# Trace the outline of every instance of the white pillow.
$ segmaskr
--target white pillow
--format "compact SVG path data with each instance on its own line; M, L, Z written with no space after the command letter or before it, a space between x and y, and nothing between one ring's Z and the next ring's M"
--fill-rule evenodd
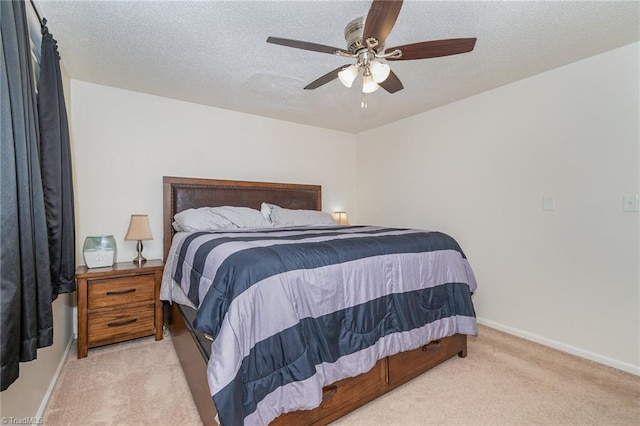
M221 206L223 207L205 207L194 209L188 209L174 215L174 219L173 226L176 231L183 231L185 232L243 228L259 228L272 227L271 223L258 210L245 207Z
M333 225L337 224L331 215L324 212L312 210L299 210L287 209L276 206L271 206L270 218L273 226L291 226L314 225Z
M223 206L212 208L214 212L222 216L230 221L239 228L263 228L272 226L270 222L265 218L259 210L246 207Z
M204 231L222 229L238 228L233 222L217 213L211 207L201 207L203 208L192 209L188 209L178 213L174 217L173 227L178 231L190 232L195 231Z

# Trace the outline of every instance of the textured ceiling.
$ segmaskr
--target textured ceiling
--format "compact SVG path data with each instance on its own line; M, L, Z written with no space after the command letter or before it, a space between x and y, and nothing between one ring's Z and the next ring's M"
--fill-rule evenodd
M367 96L368 109L360 109L361 94L356 85L348 90L337 80L311 91L302 89L311 81L351 60L332 55L301 50L265 43L268 36L289 38L346 48L343 33L348 22L369 12L370 1L65 1L36 0L36 5L58 42L62 60L71 78L191 102L306 124L355 133L404 118L505 84L640 40L640 2L595 1L405 1L395 26L386 43L388 47L433 39L478 37L474 51L461 55L421 60L390 62L391 67L403 82L405 89L391 95L381 89Z

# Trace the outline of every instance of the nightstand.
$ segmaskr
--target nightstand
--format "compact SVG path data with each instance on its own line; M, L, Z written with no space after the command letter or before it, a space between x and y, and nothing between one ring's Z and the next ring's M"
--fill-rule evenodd
M159 299L160 288L164 263L160 260L150 260L140 266L130 262L117 263L110 267L90 269L83 265L76 269L78 330L77 358L87 357L88 348L119 342L150 335L155 335L155 340L161 340L163 336L163 326L162 304Z

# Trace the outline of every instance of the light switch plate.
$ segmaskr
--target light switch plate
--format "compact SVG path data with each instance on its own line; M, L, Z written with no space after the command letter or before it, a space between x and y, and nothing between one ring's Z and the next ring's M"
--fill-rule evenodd
M555 209L555 205L556 197L552 195L547 195L543 196L543 206L542 210L545 211L554 211Z
M634 194L632 195L624 195L623 198L623 211L628 212L638 212L639 210L639 196L638 194Z

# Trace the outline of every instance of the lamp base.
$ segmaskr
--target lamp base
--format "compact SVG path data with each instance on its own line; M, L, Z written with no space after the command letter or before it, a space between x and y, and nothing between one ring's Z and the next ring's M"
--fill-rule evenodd
M147 259L141 256L133 259L133 263L138 265L140 266L146 262L147 260Z
M133 263L139 265L137 266L142 266L147 260L146 258L142 256L142 253L143 245L141 240L138 240L137 247L137 252L138 252L137 256L133 259Z

